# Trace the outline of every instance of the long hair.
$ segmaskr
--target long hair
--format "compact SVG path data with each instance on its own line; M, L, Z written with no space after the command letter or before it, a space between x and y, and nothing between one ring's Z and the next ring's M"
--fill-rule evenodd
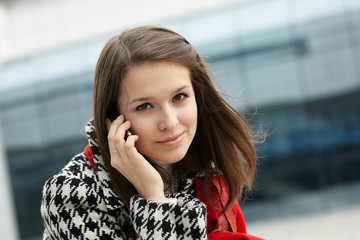
M220 95L213 85L210 72L208 71L207 64L201 57L193 46L182 36L168 29L155 26L143 26L135 28L127 29L119 35L112 37L106 44L101 53L96 66L93 95L93 116L99 147L111 179L114 190L125 204L129 205L130 197L137 192L135 188L126 178L110 165L110 156L107 137L106 118L114 119L118 116L117 109L117 103L121 82L128 70L135 66L145 63L167 61L178 63L186 66L189 70L198 109L198 117L197 130L193 140L184 158L174 166L183 178L194 172L205 177L205 190L211 186L211 179L215 176L223 175L229 191L229 199L223 211L227 210L236 199L241 198L244 189L250 190L252 185L256 166L256 154L254 148L252 131L243 116L230 106ZM159 171L164 178L163 173Z

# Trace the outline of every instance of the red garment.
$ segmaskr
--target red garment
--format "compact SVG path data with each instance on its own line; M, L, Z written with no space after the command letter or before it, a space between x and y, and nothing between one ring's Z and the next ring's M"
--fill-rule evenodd
M211 199L207 199L204 190L204 178L199 177L194 179L194 183L196 188L195 196L204 203L206 204L207 208L207 225L208 239L211 240L225 239L234 240L261 240L263 239L247 234L246 229L245 221L239 205L237 201L234 203L233 207L223 214L221 214L221 210L226 204L228 197L228 189L226 188L225 181L223 178L213 178L213 184L209 192L211 194L209 195L215 197ZM221 200L219 197L221 193Z
M195 196L205 204L207 208L207 224L208 240L218 240L222 239L231 240L263 240L263 239L246 234L246 228L245 221L239 205L237 201L234 203L233 207L223 214L221 214L221 210L226 204L228 197L228 190L226 187L225 180L222 178L214 178L212 187L210 189L210 195L215 197L212 199L207 199L204 190L204 178L198 177L193 180L196 188ZM96 172L97 170L89 143L84 150L84 154L90 162ZM221 200L219 198L221 194Z
M84 154L88 160L89 160L95 171L97 170L93 157L91 150L91 148L89 144L85 147L84 152Z

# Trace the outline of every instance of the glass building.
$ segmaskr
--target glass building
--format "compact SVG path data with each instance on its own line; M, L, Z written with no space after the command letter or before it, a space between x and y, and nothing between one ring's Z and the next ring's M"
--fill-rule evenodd
M228 100L238 109L250 113L257 112L249 121L256 131L269 134L264 143L258 145L259 167L252 196L243 209L247 221L255 221L260 218L296 214L303 212L332 208L340 204L358 204L355 198L360 196L360 10L360 1L296 0L292 1L278 0L267 0L241 4L186 18L155 23L178 31L197 47L203 57L212 65L217 81L227 93L250 101ZM84 125L91 115L92 85L96 61L108 36L101 39L91 40L70 47L59 49L4 64L0 72L0 115L20 230L21 239L40 239L43 229L40 213L41 190L46 179L60 170L73 155L83 150L87 142L83 134ZM313 194L311 198L299 198L284 205L285 199Z

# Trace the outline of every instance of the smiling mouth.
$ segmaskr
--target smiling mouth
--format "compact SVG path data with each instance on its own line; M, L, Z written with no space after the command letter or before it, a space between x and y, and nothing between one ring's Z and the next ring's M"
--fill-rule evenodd
M176 145L181 142L184 136L184 132L180 134L166 139L161 141L160 141L155 142L165 146L172 146Z

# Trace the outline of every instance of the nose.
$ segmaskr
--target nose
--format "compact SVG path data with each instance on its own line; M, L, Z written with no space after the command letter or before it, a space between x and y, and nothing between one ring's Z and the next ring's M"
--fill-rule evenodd
M159 128L161 131L166 130L171 130L175 128L178 124L179 123L176 110L170 107L167 107L162 110L162 115L161 113L159 124Z

